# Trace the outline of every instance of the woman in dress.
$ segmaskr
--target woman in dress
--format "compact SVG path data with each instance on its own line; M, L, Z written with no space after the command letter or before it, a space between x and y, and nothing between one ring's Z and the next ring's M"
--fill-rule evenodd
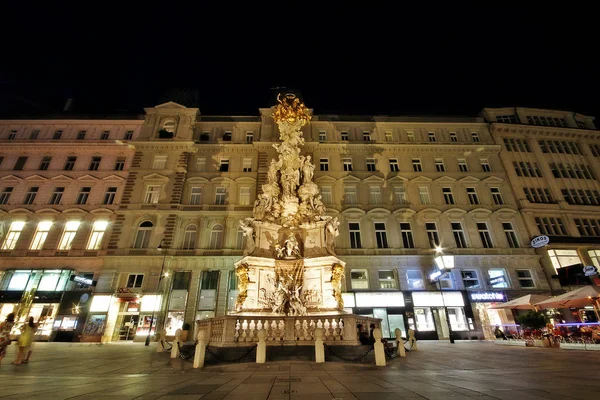
M21 334L18 339L18 344L19 348L17 356L13 364L19 365L23 363L23 362L27 363L29 358L30 349L32 344L36 328L33 317L29 317L28 323L24 324L21 328Z
M11 342L10 337L10 333L14 325L14 321L15 315L14 313L10 313L7 317L5 322L0 323L0 364L6 353L7 348Z

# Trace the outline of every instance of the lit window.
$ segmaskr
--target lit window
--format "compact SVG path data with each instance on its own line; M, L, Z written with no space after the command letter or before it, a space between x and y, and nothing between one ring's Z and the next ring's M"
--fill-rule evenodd
M72 246L72 243L74 239L80 224L80 221L67 221L61 238L58 246L58 250L70 250Z
M215 200L215 204L218 205L225 205L226 195L226 188L224 187L217 187L216 189Z
M211 231L210 238L209 249L222 249L223 235L223 226L218 224L213 227Z
M32 241L30 245L30 250L42 250L43 246L48 235L50 229L52 225L52 221L40 221L37 226L37 228Z
M192 187L190 191L190 200L189 204L192 205L200 205L201 203L201 196L202 188L200 187Z
M250 187L242 187L240 188L239 199L239 204L242 205L250 205Z
M103 237L106 230L108 226L108 221L102 220L98 220L93 223L92 230L88 243L86 247L87 250L99 250L101 247Z
M406 274L408 286L409 289L422 289L424 288L424 284L422 272L419 270L408 270Z
M369 289L368 272L366 269L352 269L350 273L351 277L351 285L352 289Z
M15 247L25 223L24 221L13 221L11 224L9 229L6 235L2 246L2 250L13 250Z
M7 290L11 291L13 290L17 291L21 291L25 290L32 274L30 270L16 270L13 274L10 280Z
M147 187L144 203L149 204L154 204L158 203L159 199L161 186L155 185L151 185Z
M138 227L133 245L133 248L146 248L148 247L153 228L153 223L150 221L144 221Z
M418 188L419 194L419 196L421 204L431 204L431 202L428 189L427 187L420 187Z
M488 269L489 279L489 283L492 288L508 288L509 286L507 278L504 269Z
M397 289L398 287L397 282L394 271L392 270L380 270L378 271L379 283L379 288L382 289Z
M152 169L164 169L166 165L168 157L169 156L162 155L158 155L154 157L154 158L152 166Z
M185 229L184 235L183 246L182 248L188 250L195 249L196 243L196 234L197 230L196 225L188 225Z

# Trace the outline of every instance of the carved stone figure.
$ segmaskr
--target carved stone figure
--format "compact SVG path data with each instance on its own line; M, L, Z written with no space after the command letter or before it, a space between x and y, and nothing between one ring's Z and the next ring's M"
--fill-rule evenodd
M239 292L235 302L236 311L240 311L242 308L245 301L247 297L247 291L249 280L248 276L249 270L248 265L244 263L237 265L235 272L238 278L238 288Z
M301 286L295 286L293 290L290 294L289 303L289 310L288 314L294 316L301 316L306 314L306 308L303 303L301 297L300 292Z
M290 259L299 258L301 257L300 249L299 248L299 244L294 234L289 234L288 238L285 240L284 245L281 249L281 254L280 258Z
M254 233L253 218L246 218L239 221L239 225L243 232L243 234L246 239L246 241L243 255L251 255L254 251L256 246L254 238Z
M326 248L328 253L335 256L334 242L336 237L339 236L339 232L338 228L340 223L337 217L331 219L325 224Z
M311 156L307 155L302 164L303 182L305 184L309 182L312 182L312 178L314 174L314 172L315 166L310 162Z
M342 294L342 283L344 276L344 267L340 264L335 263L332 267L332 271L331 282L333 290L333 295L338 304L338 309L343 309L344 305Z
M280 164L274 160L276 159L272 159L270 164L269 166L267 178L268 182L272 184L277 184L277 176L278 170L280 166L277 164Z

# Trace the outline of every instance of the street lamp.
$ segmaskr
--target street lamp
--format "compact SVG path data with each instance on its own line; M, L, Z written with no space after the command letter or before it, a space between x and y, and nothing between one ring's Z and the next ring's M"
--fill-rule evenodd
M443 276L451 271L454 267L454 256L450 255L439 255L434 258L438 270L429 275L430 281L436 282L441 294L442 298L442 302L445 313L447 326L449 331L449 340L451 344L454 344L454 340L453 333L450 321L448 310L446 306L443 292L441 286L440 280Z
M160 292L160 285L163 278L163 272L167 255L168 248L163 246L163 240L156 249L160 251L164 249L164 255L162 261L161 268L158 281L156 290L157 294L155 297L155 303L153 304L151 317L150 324L147 337L145 341L145 346L149 346L151 339L151 332L154 321L155 312L156 308L156 303L157 297Z

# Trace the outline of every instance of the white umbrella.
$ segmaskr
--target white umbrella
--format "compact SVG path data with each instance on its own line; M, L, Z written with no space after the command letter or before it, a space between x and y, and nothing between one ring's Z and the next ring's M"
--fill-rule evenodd
M535 309L535 304L547 299L549 299L549 296L539 295L533 294L529 294L524 296L517 298L507 302L498 304L489 308L494 309Z
M589 285L546 300L537 303L534 305L544 308L559 308L580 307L594 305L595 300L600 297L600 287Z

